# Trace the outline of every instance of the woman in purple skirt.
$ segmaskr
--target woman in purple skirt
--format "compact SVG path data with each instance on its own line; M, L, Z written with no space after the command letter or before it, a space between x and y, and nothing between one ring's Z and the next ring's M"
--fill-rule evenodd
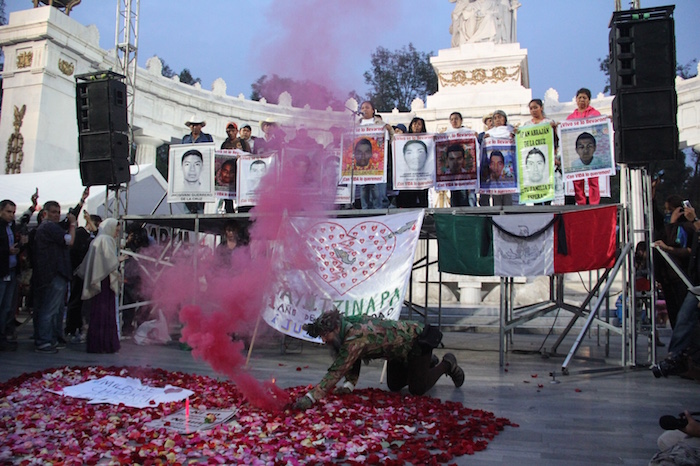
M120 282L119 263L122 258L117 256L117 244L116 239L119 234L119 225L116 219L110 218L100 224L98 235L91 244L83 265L85 273L82 299L88 301L90 315L89 326L87 334L87 353L115 353L119 351L120 345L118 330L118 318L116 308L116 297L119 291Z

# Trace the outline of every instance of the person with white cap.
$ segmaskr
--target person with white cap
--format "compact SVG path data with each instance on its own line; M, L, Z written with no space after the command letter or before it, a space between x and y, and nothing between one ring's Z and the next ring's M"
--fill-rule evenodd
M210 134L202 132L202 128L206 125L206 121L203 119L193 115L189 120L185 122L185 126L189 127L191 131L190 133L185 135L182 139L182 144L203 143L215 142Z

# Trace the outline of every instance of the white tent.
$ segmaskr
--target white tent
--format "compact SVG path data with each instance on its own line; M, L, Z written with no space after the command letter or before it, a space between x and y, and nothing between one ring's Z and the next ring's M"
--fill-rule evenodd
M31 197L37 187L39 192L39 206L50 199L59 202L63 214L78 203L84 189L78 169L72 169L0 176L0 200L9 199L17 204L17 215L23 213L31 204ZM131 180L129 186L128 215L162 215L186 213L183 204L178 203L168 204L166 198L168 184L152 163L147 165L131 166ZM89 213L104 216L106 196L106 186L92 186L85 208ZM110 190L108 199L110 210L114 201L114 192ZM120 213L124 214L124 199L123 195Z

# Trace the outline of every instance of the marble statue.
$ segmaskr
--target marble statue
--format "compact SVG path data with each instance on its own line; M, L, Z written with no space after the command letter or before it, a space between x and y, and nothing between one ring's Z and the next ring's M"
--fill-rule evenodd
M452 14L452 23L449 30L452 35L452 47L457 47L463 44L470 43L491 42L499 44L516 42L516 12L520 4L517 0L449 0L456 4Z

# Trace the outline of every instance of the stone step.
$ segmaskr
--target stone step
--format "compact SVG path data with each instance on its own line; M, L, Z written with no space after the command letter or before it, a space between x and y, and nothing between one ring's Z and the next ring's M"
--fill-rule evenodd
M500 317L499 308L491 306L472 306L468 307L452 307L442 308L441 316L439 316L437 307L429 307L428 322L433 325L440 323L444 330L453 331L472 331L478 333L485 333L498 332ZM575 314L564 310L553 311L544 316L538 317L524 323L516 329L516 332L525 333L548 333L552 328L552 333L561 333L568 325ZM408 307L404 306L401 315L403 319L423 320L423 315L414 310L410 316ZM586 319L578 318L575 323L573 329L579 329L583 327ZM615 323L615 308L609 310L610 323ZM526 312L516 313L515 317L528 314Z

